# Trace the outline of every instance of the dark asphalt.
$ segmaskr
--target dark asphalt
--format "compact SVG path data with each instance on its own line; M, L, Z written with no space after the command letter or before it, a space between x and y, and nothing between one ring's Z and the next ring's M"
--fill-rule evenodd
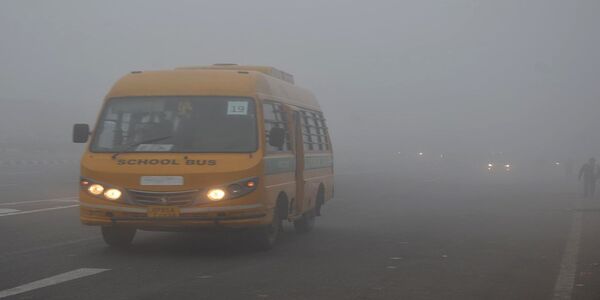
M1 166L0 171L0 208L39 212L3 216L0 209L0 291L81 268L101 268L109 271L12 296L6 299L423 299L552 299L574 214L582 213L583 221L573 299L600 299L600 209L600 203L580 203L572 189L556 182L526 184L509 178L483 178L468 180L422 174L402 174L389 172L341 173L337 175L336 198L326 206L313 232L302 235L295 234L289 225L277 248L267 252L252 251L238 235L215 236L191 233L161 233L143 232L137 235L131 250L114 250L104 245L97 228L80 226L77 207L44 210L48 208L76 205L70 198L75 195L78 172L77 163L51 165ZM30 202L44 199L57 199L52 201Z

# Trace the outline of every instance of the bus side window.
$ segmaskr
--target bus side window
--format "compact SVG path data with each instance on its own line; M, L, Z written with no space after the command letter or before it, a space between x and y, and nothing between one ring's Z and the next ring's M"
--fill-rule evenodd
M317 115L318 119L317 125L318 124L321 133L323 138L324 150L330 151L330 141L328 129L325 120L322 113L318 111Z
M330 151L330 143L329 136L325 120L321 112L313 111L302 111L302 124L304 143L304 147L305 151Z
M285 132L285 141L283 146L279 148L273 147L267 141L266 146L267 152L291 152L291 145L288 125L287 114L283 109L282 105L277 103L271 102L264 102L263 107L264 123L265 135L268 141L270 129L274 127L283 128Z
M315 150L317 150L321 151L325 150L324 147L323 136L321 132L321 126L319 125L320 121L318 120L317 115L315 112L311 112L310 115L310 120L309 118L311 129L311 133L314 137L315 146Z
M301 117L302 124L302 128L304 144L304 150L307 151L311 151L314 149L313 146L313 142L309 124L308 121L308 113L307 111L303 111L301 112L302 118Z

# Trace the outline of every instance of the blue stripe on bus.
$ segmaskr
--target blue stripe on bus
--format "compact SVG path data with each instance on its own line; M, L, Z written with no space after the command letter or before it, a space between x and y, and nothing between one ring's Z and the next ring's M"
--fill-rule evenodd
M295 157L292 156L288 157L264 157L265 168L265 172L267 175L272 174L284 173L291 172L295 172Z
M309 169L329 168L333 166L333 156L328 154L329 155L323 155L305 156L304 161L304 168L308 170Z
M267 175L272 174L277 174L281 173L294 172L296 163L295 161L295 157L291 156L287 156L283 157L264 157L265 167L265 172ZM304 169L309 170L313 169L328 168L333 166L333 156L329 154L325 155L309 155L305 156L304 161Z

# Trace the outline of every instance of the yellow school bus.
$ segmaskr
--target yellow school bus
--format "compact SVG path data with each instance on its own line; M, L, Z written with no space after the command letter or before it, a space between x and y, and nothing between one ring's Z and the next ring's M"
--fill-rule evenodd
M86 225L100 226L104 241L111 246L126 246L131 244L137 230L171 231L237 229L251 236L257 246L267 249L274 245L280 233L283 220L291 221L298 232L310 231L324 204L333 197L333 156L328 127L319 105L312 93L295 85L292 75L271 67L220 64L211 66L178 68L173 70L131 72L116 82L106 97L93 132L87 124L75 124L73 131L73 142L88 143L81 160L80 181L80 221Z

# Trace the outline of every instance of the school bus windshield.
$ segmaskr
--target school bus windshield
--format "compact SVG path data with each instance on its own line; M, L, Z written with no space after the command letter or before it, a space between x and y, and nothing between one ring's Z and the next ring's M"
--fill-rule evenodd
M166 97L133 97L113 98L109 100L98 123L96 133L90 147L91 152L190 152L254 152L257 148L257 140L256 117L254 101L250 98L234 97L206 97L200 96L190 97L172 96Z

